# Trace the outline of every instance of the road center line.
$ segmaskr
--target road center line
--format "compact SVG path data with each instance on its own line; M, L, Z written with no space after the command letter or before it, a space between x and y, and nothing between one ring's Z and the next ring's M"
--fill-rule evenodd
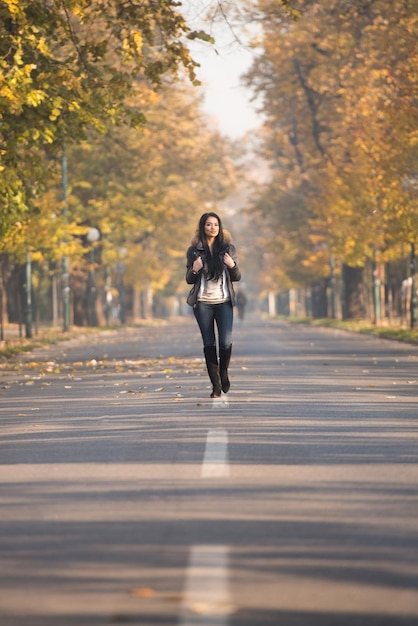
M201 469L201 478L216 477L228 477L230 473L228 458L228 434L226 430L220 428L218 429L212 429L208 431L203 461Z
M229 547L222 545L193 545L190 550L186 579L180 616L180 626L228 626L228 617L233 611L233 607L230 601L228 573L229 561Z

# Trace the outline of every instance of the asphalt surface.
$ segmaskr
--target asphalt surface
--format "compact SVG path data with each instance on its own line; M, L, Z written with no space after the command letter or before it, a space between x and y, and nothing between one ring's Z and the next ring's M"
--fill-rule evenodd
M410 626L418 624L418 347L346 332L251 318L235 324L230 393L220 400L211 400L200 339L192 317L139 328L108 332L38 349L0 368L0 626L64 626L122 624L172 626Z

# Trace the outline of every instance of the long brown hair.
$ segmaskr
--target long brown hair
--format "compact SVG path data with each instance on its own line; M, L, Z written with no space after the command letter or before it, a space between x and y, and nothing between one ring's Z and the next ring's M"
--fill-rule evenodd
M206 260L205 274L205 278L218 280L224 271L223 252L225 252L226 245L230 240L229 233L224 231L221 218L214 212L205 212L200 218L193 241L195 246L200 241L204 247ZM214 241L212 252L211 254L206 238L205 231L205 223L209 217L215 218L218 222L219 228L219 232Z

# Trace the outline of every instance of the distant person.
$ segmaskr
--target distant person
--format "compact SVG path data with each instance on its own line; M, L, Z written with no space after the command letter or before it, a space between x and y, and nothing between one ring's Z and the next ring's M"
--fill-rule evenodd
M232 283L241 279L236 250L227 231L223 229L221 219L216 213L209 212L202 215L190 246L187 251L187 261L186 282L193 285L188 297L187 302L193 309L202 337L207 370L213 387L211 397L216 398L221 396L221 392L227 393L230 388L228 373L232 348L233 308L237 301ZM218 332L219 354L219 365L215 331L215 322Z
M247 299L245 293L240 289L237 294L236 297L236 304L237 306L239 319L242 321L244 319L245 309L247 303Z

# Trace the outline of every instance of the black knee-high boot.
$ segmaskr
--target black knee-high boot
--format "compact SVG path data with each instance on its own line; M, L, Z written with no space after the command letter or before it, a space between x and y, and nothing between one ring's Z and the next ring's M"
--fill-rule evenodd
M204 346L204 353L208 372L213 388L211 395L212 398L221 396L221 382L220 378L216 346Z
M230 363L232 347L232 343L231 345L225 348L220 348L220 375L222 391L227 394L230 388L230 383L228 375L228 368Z

